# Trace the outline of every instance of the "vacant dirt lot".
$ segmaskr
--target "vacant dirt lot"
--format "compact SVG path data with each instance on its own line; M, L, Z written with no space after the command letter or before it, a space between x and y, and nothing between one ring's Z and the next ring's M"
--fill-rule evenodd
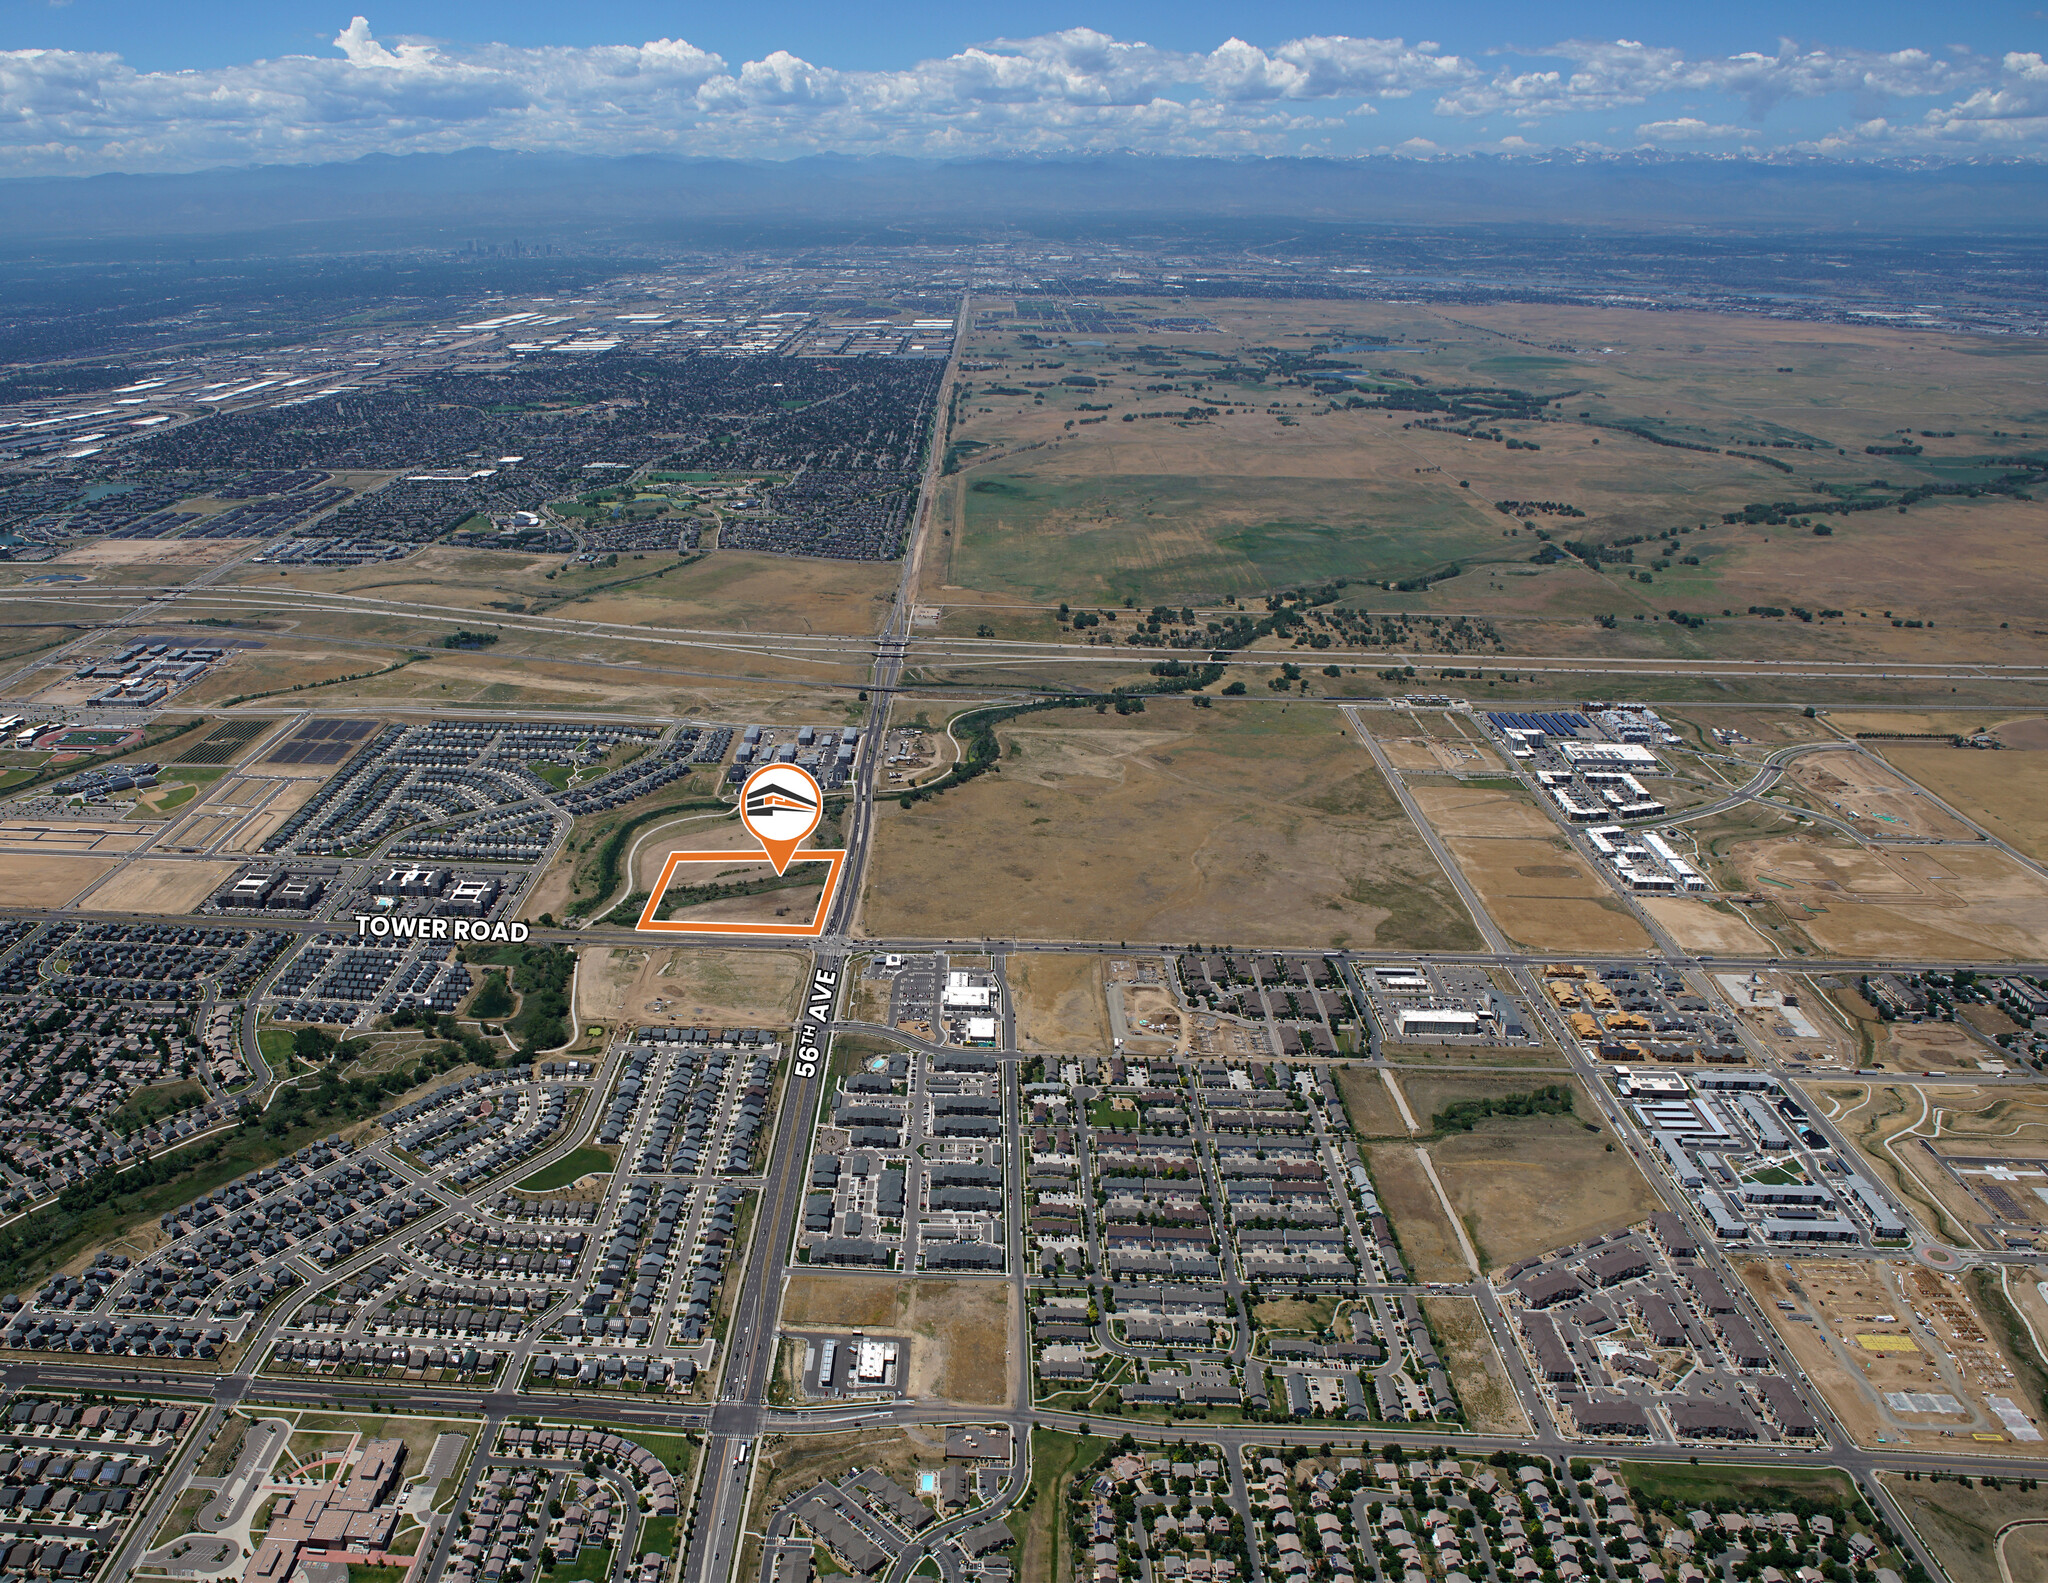
M1740 843L1728 855L1752 891L1770 897L1779 913L1829 954L1968 959L1988 953L2037 961L2048 949L2048 882L1994 848L1983 844L1909 850L1850 847L1846 842L1796 835Z
M5 860L8 899L14 905L24 907L54 907L64 905L89 885L106 875L114 866L115 859L47 855L27 855L10 851Z
M131 863L92 893L95 908L114 911L185 914L234 874L239 865L233 863L144 858Z
M1019 1048L1033 1051L1095 1053L1108 1049L1110 1034L1103 984L1104 959L1100 957L1020 953L1008 957L1007 981L1017 1015Z
M1527 1435L1532 1429L1503 1361L1474 1299L1464 1295L1425 1295L1421 1301L1439 1341L1446 1368L1467 1415L1470 1428L1480 1434Z
M1446 837L1521 838L1545 839L1556 835L1556 827L1526 792L1460 785L1415 785L1409 789L1438 833Z
M1786 778L1794 788L1814 798L1823 807L1851 819L1858 831L1868 837L1885 838L1910 837L1948 841L1974 839L1974 833L1904 781L1873 754L1845 747L1838 751L1808 753L1793 761Z
M792 1275L785 1291L783 1324L823 1328L880 1329L910 1337L907 1389L911 1396L980 1405L1008 1405L1013 1371L1009 1348L1011 1324L1009 1286L1000 1280L898 1281L890 1277Z
M1641 900L1644 907L1684 950L1714 954L1775 954L1775 947L1769 939L1750 927L1738 914L1724 911L1698 898L1645 896Z
M584 1017L607 1021L635 1022L644 1018L687 1024L786 1026L794 1020L808 958L802 951L756 951L687 947L668 948L600 947L584 953L577 978L577 1006Z
M2000 1395L2040 1425L2042 1406L2031 1384L2036 1371L2017 1378L1994 1325L1980 1309L1968 1275L1948 1275L1907 1260L1808 1260L1789 1276L1781 1262L1756 1260L1740 1264L1739 1271L1773 1326L1860 1444L1884 1441L1934 1450L1961 1440L1997 1441L2000 1454L2048 1458L2048 1442L2015 1440L2008 1435L1987 1398ZM1884 1397L1895 1392L1947 1395L1957 1404L1953 1411L1894 1408ZM1907 1314L1923 1315L1933 1332L1931 1340L1906 1323Z
M1331 713L1309 704L1223 703L1206 711L1164 699L1131 718L1073 710L1038 712L1001 727L1001 769L908 810L883 805L861 927L874 934L1132 940L1224 939L1251 944L1474 948L1477 938L1443 875L1364 750Z

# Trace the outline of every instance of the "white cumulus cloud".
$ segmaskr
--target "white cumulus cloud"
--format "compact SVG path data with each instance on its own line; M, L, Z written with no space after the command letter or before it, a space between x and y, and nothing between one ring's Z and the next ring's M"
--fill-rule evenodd
M1658 142L1676 143L1712 141L1761 136L1758 130L1737 125L1710 123L1696 117L1682 117L1645 123L1636 127L1636 135L1640 138Z
M1770 109L1786 101L1843 97L1848 115L1828 146L1845 150L1880 140L2034 148L2048 140L2048 70L2037 53L1991 58L1904 49L1887 53L1780 44L1775 51L1697 58L1650 41L1571 41L1484 65L1427 41L1314 35L1268 46L1232 37L1208 51L1175 51L1081 27L994 41L888 70L848 71L779 50L736 64L679 38L596 47L475 45L379 35L357 16L333 38L333 52L191 71L139 72L111 52L0 50L0 172L189 169L221 162L325 160L481 146L533 151L774 156L825 150L943 154L1044 151L1281 152L1314 145L1381 112L1407 120L1388 140L1418 154L1465 147L1521 151L1541 147L1545 120L1638 109L1638 137L1672 144L1756 135ZM1443 126L1500 113L1520 128L1512 138L1445 137Z

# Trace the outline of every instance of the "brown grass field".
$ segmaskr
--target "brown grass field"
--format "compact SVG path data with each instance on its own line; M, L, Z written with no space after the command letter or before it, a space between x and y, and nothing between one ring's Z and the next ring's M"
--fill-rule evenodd
M1935 498L1909 509L1832 516L1833 536L1719 520L1750 502L1808 498L1816 488L1992 479L2026 408L2017 392L2046 354L1870 327L1744 323L1717 316L1612 309L1206 301L1215 333L1110 332L1091 345L1050 337L989 299L962 350L995 368L962 375L960 418L948 435L960 464L938 500L945 536L928 559L920 598L968 622L991 621L1004 635L1044 636L1051 605L1202 604L1348 576L1371 609L1472 611L1497 623L1509 652L1555 652L1562 627L1579 653L2008 659L2043 647L2016 596L2045 508L2028 500ZM1256 348L1343 351L1329 362L1364 397L1401 386L1496 386L1561 398L1542 421L1502 420L1498 428L1541 449L1515 451L1414 425L1411 413L1343 408L1345 396L1221 370L1259 364ZM1606 572L1530 563L1538 525L1491 509L1497 499L1569 501L1587 514L1569 527L1585 537L1682 532L1667 556ZM1956 431L1909 458L1865 454L1910 412L1914 425ZM1364 585L1454 561L1464 573L1407 596ZM1810 622L1742 616L1751 604L1843 610ZM1656 619L1671 605L1715 617L1700 631ZM1630 425L1722 454L1658 446L1625 431ZM1925 577L1925 544L1943 543L1944 577ZM1148 318L1157 305L1110 300L1104 308ZM1611 632L1590 623L1603 610L1623 617ZM1187 420L1190 403L1217 415Z
M784 1293L783 1325L885 1330L910 1337L906 1395L985 1406L1009 1405L1013 1370L1010 1365L1010 1287L1001 1280L898 1281L893 1278L804 1274L790 1276Z
M2037 961L2048 949L2048 881L1984 843L1916 849L1851 848L1842 840L1793 835L1735 844L1727 859L1754 892L1770 897L1775 909L1822 953L1967 960L1987 953Z
M1007 981L1017 1019L1019 1048L1047 1052L1097 1053L1109 1049L1110 1031L1103 979L1105 958L1061 954L1018 953L1008 957Z
M593 947L582 954L577 977L577 1008L582 1017L605 1023L659 1020L683 1024L788 1026L795 1018L809 961L805 952L720 949L711 947L630 947Z
M97 910L148 913L185 914L235 874L237 863L144 858L133 861L92 893L92 906Z
M2048 1577L2048 1530L2038 1492L2016 1490L2009 1481L1994 1489L1977 1480L1967 1489L1951 1478L1936 1483L1883 1472L1877 1476L1934 1553L1952 1583L2006 1583L2007 1579ZM2001 1552L2007 1570L2000 1572Z
M1532 1428L1498 1349L1473 1298L1461 1295L1431 1294L1421 1300L1436 1335L1448 1373L1467 1414L1469 1428L1480 1434L1529 1435Z
M1336 1069L1335 1076L1353 1130L1364 1137L1403 1137L1409 1134L1378 1067L1348 1066Z
M1413 1279L1420 1281L1464 1282L1472 1278L1454 1232L1411 1144L1376 1143L1362 1149L1373 1177L1379 1200L1392 1226Z
M1624 1146L1605 1152L1614 1139L1604 1129L1596 1135L1573 1117L1544 1117L1483 1120L1471 1133L1446 1138L1430 1146L1432 1157L1445 1187L1487 1269L1496 1269L1531 1255L1630 1225L1664 1206ZM1537 1073L1530 1080L1556 1080L1549 1074Z
M1930 1451L1979 1444L2005 1455L2048 1459L2048 1442L2016 1440L2007 1434L1986 1398L2002 1395L2040 1425L2039 1362L2015 1371L1999 1322L1986 1313L1972 1276L1944 1274L1907 1260L1858 1261L1810 1259L1789 1276L1782 1261L1748 1260L1737 1269L1789 1350L1860 1444L1886 1443ZM1894 1412L1883 1399L1886 1392L1948 1393L1962 1405L1959 1413ZM1903 1322L1907 1313L1923 1314L1933 1329L1932 1346ZM1862 1343L1865 1336L1892 1340L1894 1347L1878 1351ZM1776 1305L1792 1302L1790 1314Z
M1617 897L1562 836L1554 833L1539 837L1446 836L1444 840L1496 924L1512 938L1537 950L1607 955L1645 949L1650 938Z
M1473 948L1478 940L1448 884L1364 751L1329 713L1311 706L1260 704L1197 710L1177 700L1156 702L1139 718L1065 710L1029 715L1001 728L1002 769L907 810L882 806L861 926L873 935L1145 940L1225 939L1246 944L1398 945L1418 949Z
M2028 729L2023 738L2030 746L2018 750L1990 752L1919 744L1887 743L1876 745L1887 760L1981 827L2036 860L2048 860L2048 741L2034 741L2045 722L2037 718L2022 722Z

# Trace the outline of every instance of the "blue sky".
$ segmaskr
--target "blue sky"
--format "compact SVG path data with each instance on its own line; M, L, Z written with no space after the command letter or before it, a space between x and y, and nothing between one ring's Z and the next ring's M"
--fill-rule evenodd
M0 173L172 169L480 146L567 151L793 155L822 150L944 155L1122 149L1168 153L1406 153L1658 148L1698 152L1806 152L1841 158L2048 155L2048 2L1937 7L1893 3L1660 7L1604 3L1377 5L1080 0L1058 7L987 3L677 5L455 0L353 9L291 0L207 0L197 7L129 0L0 0Z

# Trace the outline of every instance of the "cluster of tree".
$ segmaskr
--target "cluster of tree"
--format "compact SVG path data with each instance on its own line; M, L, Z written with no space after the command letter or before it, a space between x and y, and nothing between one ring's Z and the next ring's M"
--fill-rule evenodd
M1453 1101L1432 1117L1432 1127L1439 1132L1469 1132L1479 1121L1496 1116L1516 1117L1569 1114L1573 1112L1573 1092L1568 1084L1549 1084L1528 1092Z

